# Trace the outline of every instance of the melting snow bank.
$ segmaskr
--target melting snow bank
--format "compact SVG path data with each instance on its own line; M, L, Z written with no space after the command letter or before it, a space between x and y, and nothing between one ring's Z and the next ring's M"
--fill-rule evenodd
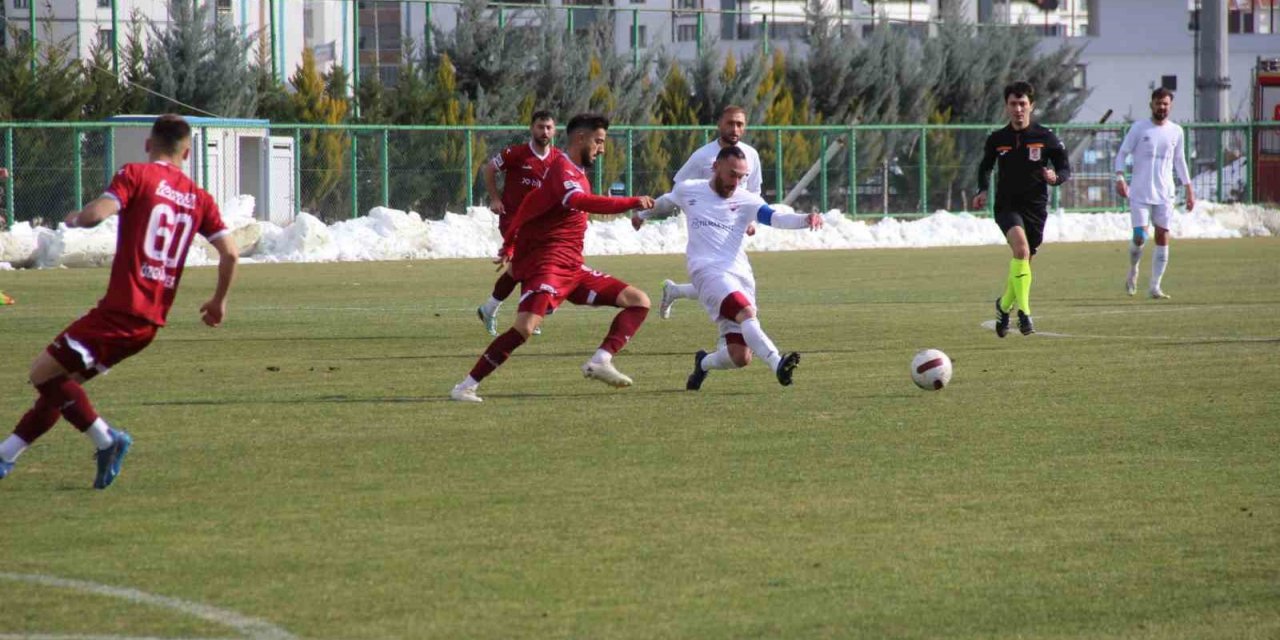
M286 228L251 219L252 199L243 197L226 208L223 215L246 262L314 262L493 257L501 243L495 216L486 208L470 208L465 215L449 213L440 221L424 220L416 213L378 207L362 218L327 225L305 212ZM762 227L747 242L748 251L775 251L816 249L908 248L1000 244L1004 241L992 219L941 211L918 220L850 220L835 209L825 214L825 228L817 232L791 231ZM95 229L69 229L59 224L57 231L21 223L0 235L0 271L7 267L81 267L109 265L115 250L116 221L113 217ZM1192 212L1175 216L1171 230L1176 238L1227 238L1280 235L1280 211L1252 205L1221 205L1202 203ZM683 253L687 239L683 217L648 223L637 233L626 217L591 224L585 242L587 255L660 254ZM1046 228L1046 242L1126 241L1132 234L1128 212L1092 214L1052 213ZM189 253L187 265L216 264L216 252L199 237Z

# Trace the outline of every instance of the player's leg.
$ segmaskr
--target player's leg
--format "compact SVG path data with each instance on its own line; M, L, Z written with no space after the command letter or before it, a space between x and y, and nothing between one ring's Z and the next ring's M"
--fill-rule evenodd
M696 287L690 283L677 283L667 278L663 283L659 317L666 320L670 316L672 306L678 299L696 299L698 295Z
M1144 249L1150 212L1150 208L1146 205L1131 202L1131 215L1132 235L1129 247L1130 266L1126 280L1125 287L1126 293L1131 296L1135 294L1136 290L1140 263Z
M496 322L497 314L501 306L514 290L518 282L511 274L510 266L496 279L490 298L477 309L477 315L491 336L497 336Z
M622 281L602 273L591 270L568 299L573 303L597 306L615 306L621 309L614 317L608 333L593 356L581 367L585 377L599 380L615 387L629 387L633 382L629 377L618 371L612 362L614 355L627 345L647 317L651 303L645 292Z
M1018 233L1025 244L1025 260L1016 261L1019 271L1015 277L1015 283L1018 311L1017 315L1019 332L1026 336L1035 332L1030 307L1030 292L1033 279L1031 268L1031 259L1036 253L1042 241L1044 224L1047 213L1042 211L1039 216L1029 213L1024 214L1024 226L1020 228ZM1018 249L1013 251L1017 255Z
M1166 299L1170 297L1162 291L1162 279L1168 264L1170 235L1169 230L1172 205L1161 205L1153 208L1153 223L1155 227L1155 247L1153 252L1152 271L1149 290L1150 296L1154 299Z
M1013 255L1008 270L1003 294L995 301L996 313L996 321L995 330L998 337L1003 338L1007 333L1010 321L1010 314L1018 305L1019 280L1018 275L1022 273L1023 265L1028 261L1030 254L1022 216L1016 212L996 211L995 221L1005 237Z
M546 313L558 303L555 287L541 288L527 286L520 298L519 310L513 326L506 332L496 337L487 347L464 380L454 386L450 394L451 399L466 402L482 402L477 393L478 385L509 358L512 352L524 344L540 324Z
M800 355L794 351L783 355L764 331L758 319L754 302L741 292L735 292L722 301L721 316L725 318L731 318L741 327L742 335L747 347L766 362L783 386L791 385L793 372L800 360Z
M736 322L720 319L721 326L733 326L733 330L720 336L718 350L709 353L702 349L695 354L693 371L686 380L686 390L699 390L710 371L742 368L748 366L752 359L752 351L747 345L740 328Z
M96 411L81 383L142 350L155 336L155 327L143 321L104 315L94 310L70 326L33 362L29 377L39 396L34 406L19 423L12 436L0 444L0 457L8 456L10 465L22 451L56 424L57 412L92 441L97 449L97 469L93 487L103 490L113 482L132 443L130 435L122 430L113 429Z

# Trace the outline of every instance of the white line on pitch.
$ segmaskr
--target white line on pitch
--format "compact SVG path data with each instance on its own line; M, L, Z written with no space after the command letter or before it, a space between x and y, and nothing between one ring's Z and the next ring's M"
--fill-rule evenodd
M1034 335L1046 337L1062 338L1124 340L1172 341L1181 342L1198 342L1209 341L1246 343L1251 342L1267 342L1280 340L1280 337L1238 337L1216 336L1180 336L1138 335L1130 336L1108 335L1072 334L1037 330ZM995 320L986 320L981 323L981 327L989 331L995 331Z
M294 640L295 636L283 629L265 621L245 616L238 613L203 604L166 596L155 595L135 589L116 587L87 581L67 579L39 574L21 574L0 572L0 579L69 590L121 599L139 604L161 607L234 629L252 640Z

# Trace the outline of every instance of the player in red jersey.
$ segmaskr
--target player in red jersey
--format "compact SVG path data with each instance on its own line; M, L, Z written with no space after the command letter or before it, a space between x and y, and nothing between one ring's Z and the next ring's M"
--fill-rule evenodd
M632 210L653 208L652 197L612 197L591 195L591 185L586 172L604 151L609 121L604 115L579 113L567 125L568 144L565 152L552 160L541 187L530 192L519 207L506 232L500 258L511 265L512 273L522 286L518 315L511 329L491 342L467 377L451 391L452 400L480 402L477 390L479 383L505 361L537 328L546 314L552 312L565 300L581 305L621 307L597 352L581 367L584 375L617 387L631 386L632 380L613 367L612 358L631 339L648 314L650 302L646 293L624 282L584 266L582 253L589 213L617 214Z
M529 143L506 147L481 169L489 196L489 208L499 216L499 231L505 234L520 204L529 192L541 186L546 171L554 157L562 153L552 144L555 134L555 120L548 111L538 111L532 115ZM490 335L497 336L496 315L501 305L513 291L517 283L507 267L495 282L491 298L477 309L477 313ZM503 185L499 192L496 175L499 171L503 173Z
M32 443L55 425L60 415L89 437L97 448L94 487L103 490L113 482L133 441L127 432L110 427L96 412L81 384L147 347L165 321L180 280L193 234L197 232L210 241L220 255L217 286L213 296L200 307L204 323L215 328L223 321L227 293L235 273L238 256L211 196L193 183L179 168L190 152L191 128L182 117L164 114L155 121L145 146L150 162L127 164L119 171L104 194L65 218L66 227L92 227L118 212L120 216L117 243L107 291L96 307L67 327L33 362L29 376L39 395L32 409L21 418L12 434L0 444L0 479L12 472L16 458Z

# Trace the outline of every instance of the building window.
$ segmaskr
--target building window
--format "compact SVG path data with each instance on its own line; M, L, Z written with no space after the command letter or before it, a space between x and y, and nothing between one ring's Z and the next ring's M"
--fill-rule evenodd
M678 42L691 42L697 40L697 25L677 25L676 40Z
M97 8L110 8L111 4L111 0L97 0Z
M98 32L98 43L102 46L110 46L114 37L114 30L110 29L100 29Z
M646 25L640 25L630 31L630 48L643 48L646 46L647 38L647 30Z
M1071 92L1079 92L1084 91L1087 87L1087 68L1085 64L1076 64L1071 81Z
M1170 91L1177 92L1177 75L1161 75L1161 87Z
M13 0L13 5L14 9L24 9L28 8L29 4L29 0Z
M1276 32L1277 23L1280 19L1280 4L1270 0L1234 0L1229 4L1228 17L1228 32L1232 34L1267 34Z
M232 11L232 7L231 0L217 0L215 5L217 13L224 13L228 14Z
M686 10L695 10L699 8L699 0L676 0L676 8Z

